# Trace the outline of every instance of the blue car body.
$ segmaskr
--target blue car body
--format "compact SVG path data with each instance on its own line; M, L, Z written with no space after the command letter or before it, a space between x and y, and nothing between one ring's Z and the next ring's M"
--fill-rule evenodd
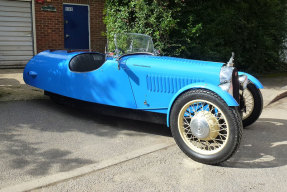
M211 62L159 56L139 54L127 55L119 59L111 57L107 58L100 67L94 70L82 72L72 71L69 64L76 56L88 54L99 54L101 53L73 52L68 52L64 50L54 51L47 50L38 54L31 59L26 66L23 74L24 80L27 84L44 90L49 92L68 97L89 102L125 108L161 113L167 115L167 125L169 125L169 116L170 110L176 98L184 92L191 89L202 88L210 90L218 94L230 106L238 106L238 102L230 94L219 87L220 81L220 71L224 63ZM241 71L239 74L246 74L251 81L259 88L263 88L260 82L254 77Z

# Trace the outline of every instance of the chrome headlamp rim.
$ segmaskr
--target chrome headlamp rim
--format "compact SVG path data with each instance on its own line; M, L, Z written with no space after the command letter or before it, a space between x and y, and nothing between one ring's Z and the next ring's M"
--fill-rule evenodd
M233 95L233 94L232 77L234 69L236 68L233 67L224 66L221 68L220 75L220 83L219 87L223 90L226 91L232 95Z
M232 74L234 69L236 68L232 67L224 66L221 68L220 75L220 84L227 83L227 82L231 82L232 78Z

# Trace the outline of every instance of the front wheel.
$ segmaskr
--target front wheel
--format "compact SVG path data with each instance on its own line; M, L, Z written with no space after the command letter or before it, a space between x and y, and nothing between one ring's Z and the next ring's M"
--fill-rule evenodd
M263 100L262 95L259 89L251 82L249 82L246 89L243 92L243 98L246 108L242 115L243 126L246 127L250 125L256 121L258 119L262 112L263 106Z
M237 151L241 140L242 130L242 121L237 109L228 106L216 93L203 89L198 89L194 90L190 90L179 97L175 102L171 110L170 119L171 131L176 142L183 152L192 159L199 162L207 164L217 164L227 160Z

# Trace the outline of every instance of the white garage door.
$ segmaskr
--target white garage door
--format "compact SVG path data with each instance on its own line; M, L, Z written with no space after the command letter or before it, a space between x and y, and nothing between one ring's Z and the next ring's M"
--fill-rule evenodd
M33 49L32 26L32 19L31 2L24 1L4 0L0 0L0 68L8 68L14 66L24 66L33 55Z

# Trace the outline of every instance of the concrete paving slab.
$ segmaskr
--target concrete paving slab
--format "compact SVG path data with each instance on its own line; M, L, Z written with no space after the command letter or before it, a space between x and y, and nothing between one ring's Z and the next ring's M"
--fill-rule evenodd
M93 173L88 175L39 189L33 190L33 192L43 192L66 191L72 192L81 191L185 191L233 191L237 192L248 191L286 191L287 175L287 153L286 149L287 141L286 137L287 133L287 117L283 115L277 115L277 113L286 114L287 108L278 110L272 107L264 111L261 118L247 129L244 130L242 143L240 148L233 158L219 166L210 166L197 163L193 161L181 152L177 146L172 147L157 151L149 154Z
M287 85L287 74L283 74L279 75L274 75L270 77L259 77L260 82L262 83L265 89L275 89L279 90L281 89L285 89L285 88Z
M41 99L46 99L43 94L43 91L39 89L26 85L23 79L23 69L1 69L0 72L0 101L7 101L20 100Z
M110 117L100 115L88 112L81 111L54 104L49 100L32 100L30 101L20 101L0 102L1 115L0 116L0 188L2 188L61 172L64 172L95 163L150 146L173 141L170 131L167 127L160 125Z
M276 89L263 89L259 90L261 91L263 98L263 106L265 107L272 102L272 100L276 98L279 95L286 92L286 90Z
M118 156L92 164L82 167L71 170L72 171L63 172L51 175L34 180L7 187L2 189L0 189L0 192L20 192L24 191L33 190L46 186L46 187L61 182L71 179L89 174L118 164L121 163L132 160L141 156L161 150L175 145L175 143L170 142L168 143L162 143L151 146L146 147L135 151L129 152L125 154Z

